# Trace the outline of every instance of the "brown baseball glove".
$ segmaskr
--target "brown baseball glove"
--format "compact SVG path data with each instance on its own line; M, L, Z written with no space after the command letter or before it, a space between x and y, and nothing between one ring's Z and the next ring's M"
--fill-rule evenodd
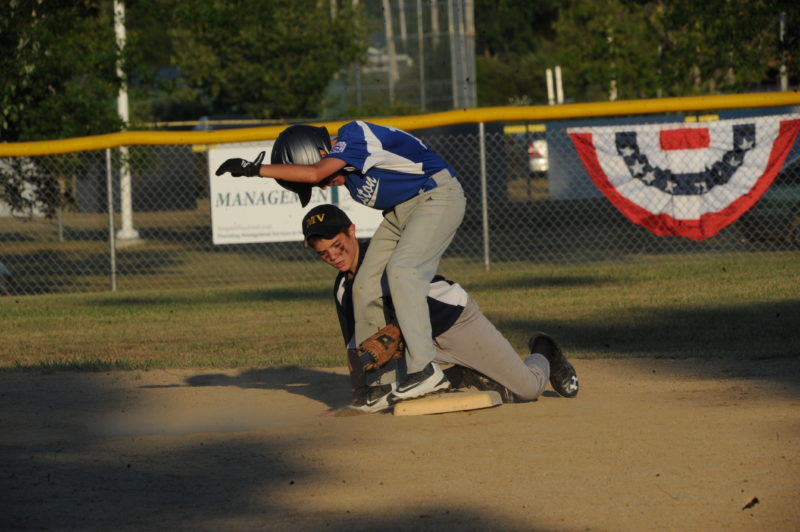
M401 358L403 356L405 345L399 325L393 321L362 342L359 346L360 358L363 363L363 367L365 371L373 370L383 366L393 360Z

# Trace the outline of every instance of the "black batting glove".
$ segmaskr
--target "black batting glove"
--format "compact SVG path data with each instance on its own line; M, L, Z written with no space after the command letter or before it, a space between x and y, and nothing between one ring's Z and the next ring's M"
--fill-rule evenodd
M244 159L238 158L227 159L216 171L216 175L220 176L228 171L233 177L258 177L261 164L266 152L262 151L254 161L250 162Z

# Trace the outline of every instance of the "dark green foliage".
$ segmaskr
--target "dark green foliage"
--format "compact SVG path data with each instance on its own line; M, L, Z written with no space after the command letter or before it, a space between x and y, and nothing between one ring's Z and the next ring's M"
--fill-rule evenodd
M212 0L204 2L158 2L162 14L169 13L169 62L181 75L168 81L170 98L162 98L157 110L172 115L181 115L181 108L203 114L228 114L247 115L254 118L313 117L320 113L325 88L338 70L359 58L365 49L363 17L357 8L348 7L338 10L336 18L331 19L327 3L314 0L243 0L235 1Z
M560 2L556 0L475 0L476 37L476 54L484 56L493 56L509 54L528 54L536 51L543 41L553 39L552 22L557 15Z
M127 42L124 50L117 49L112 0L11 0L0 12L0 141L11 142L77 137L118 131L124 127L117 110L117 99L122 81L117 74L117 60L122 59L130 93L131 123L137 128L151 121L196 120L203 115L246 115L259 119L319 116L326 86L340 68L358 59L365 48L363 15L348 2L332 19L328 3L315 0L127 0L126 5ZM27 215L39 211L50 217L69 200L52 177L33 160L13 160L0 168L0 195L16 214Z
M552 43L554 36L552 25L558 13L559 0L534 1L524 0L475 0L476 42L476 66L478 82L478 103L482 106L499 106L511 104L540 104L547 102L545 70L556 66Z
M616 82L619 99L745 92L757 90L765 84L773 84L783 51L790 71L796 72L800 49L795 36L800 30L800 22L794 2L757 0L712 0L700 3L690 0L655 1L603 0L588 2L573 0L563 9L555 27L557 32L558 60L565 72L565 86L581 100L597 99L601 94L608 98L612 79ZM779 40L779 17L782 10L787 13L787 40L782 46Z
M558 0L533 2L522 0L475 0L477 70L479 84L478 97L481 105L504 105L510 103L543 103L545 99L545 69L561 65L566 100L593 101L609 99L612 79L616 85L618 99L627 99L745 92L779 88L778 79L781 61L787 66L790 87L797 88L800 65L800 13L794 0L710 0L698 3L694 0ZM780 12L787 16L784 42L779 39Z
M115 103L119 85L115 70L116 48L113 31L112 12L102 0L59 1L13 0L0 11L0 141L19 141L63 138L110 132L120 129Z
M0 140L8 142L40 140L75 137L118 131L122 125L115 106L120 83L116 73L117 50L113 30L112 14L109 3L98 0L58 1L14 0L0 11ZM59 208L69 205L72 201L66 182L67 168L45 168L37 158L9 158L0 163L0 196L17 216L28 217L41 213L48 218L54 218Z

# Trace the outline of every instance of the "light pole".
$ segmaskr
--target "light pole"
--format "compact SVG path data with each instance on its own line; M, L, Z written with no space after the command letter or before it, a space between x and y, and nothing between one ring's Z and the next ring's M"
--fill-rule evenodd
M139 232L133 228L132 209L132 198L131 179L128 146L121 146L119 150L120 154L120 195L121 227L117 234L117 240L135 240L139 238ZM126 39L124 0L114 0L114 20L116 40L119 54L116 66L116 70L121 82L117 103L118 113L123 122L123 127L127 128L129 121L129 108L126 77L123 68L121 55L125 47Z

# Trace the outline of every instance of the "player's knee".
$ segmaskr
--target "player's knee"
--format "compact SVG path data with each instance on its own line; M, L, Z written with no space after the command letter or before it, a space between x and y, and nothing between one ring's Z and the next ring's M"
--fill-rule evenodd
M518 398L524 401L533 401L539 398L542 394L544 392L546 383L544 382L539 382L537 383L533 383L525 388L520 392L514 393Z

